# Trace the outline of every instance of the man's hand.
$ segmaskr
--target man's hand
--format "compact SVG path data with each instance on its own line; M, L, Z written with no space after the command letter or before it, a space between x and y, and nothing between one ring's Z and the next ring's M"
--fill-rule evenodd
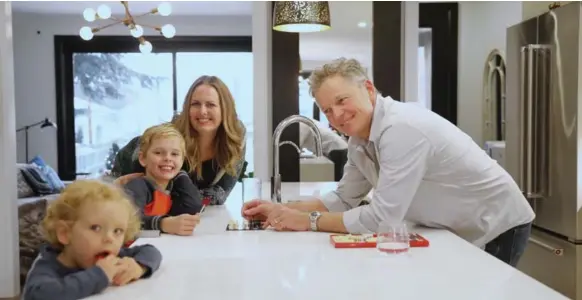
M250 219L259 220L266 220L269 215L274 209L278 207L282 207L283 205L270 202L272 201L261 200L254 200L244 203L243 208L242 206L241 213L242 217L248 220Z
M128 257L124 257L119 260L117 264L122 270L115 276L113 280L113 284L119 286L124 285L130 282L138 279L142 277L145 273L147 269L136 262L134 258Z
M171 217L167 217L161 220L160 226L163 232L171 234L182 235L182 236L191 235L196 226L200 223L200 214L193 215L187 214L182 214L182 215Z
M278 206L270 212L266 221L264 224L264 227L272 226L275 230L280 231L290 230L293 231L306 231L310 230L310 221L309 214L298 210L289 208L284 206Z

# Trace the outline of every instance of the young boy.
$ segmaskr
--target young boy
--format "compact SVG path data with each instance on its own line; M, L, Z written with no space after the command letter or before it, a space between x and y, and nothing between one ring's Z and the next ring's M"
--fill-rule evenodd
M65 188L60 197L49 205L42 227L47 240L50 244L42 248L27 277L22 296L22 300L53 299L66 300L80 299L99 293L111 284L124 285L134 280L151 276L159 267L162 259L161 253L152 245L144 245L127 248L121 247L125 242L134 238L140 229L140 220L132 203L121 190L112 185L92 180L80 180L74 182Z
M142 213L142 228L148 230L159 230L166 233L180 235L190 235L200 220L198 213L202 207L202 201L200 193L185 171L181 171L186 151L185 142L180 132L169 123L148 128L140 138L139 151L139 162L145 169L145 175L131 180L125 185L125 189L133 198L136 204Z

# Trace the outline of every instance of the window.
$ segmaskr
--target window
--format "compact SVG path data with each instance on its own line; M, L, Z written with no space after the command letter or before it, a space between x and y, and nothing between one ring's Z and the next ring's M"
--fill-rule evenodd
M116 152L134 137L140 135L148 127L170 120L173 112L172 53L144 55L139 53L73 53L74 119L76 173L100 174L111 169Z
M148 38L154 45L154 54L140 54L135 38L119 36L98 36L88 43L75 36L55 36L57 92L58 151L59 174L63 180L74 180L78 174L98 176L111 169L116 152L150 126L171 120L173 115L180 111L188 88L197 77L204 74L219 76L233 93L238 115L247 128L247 151L248 171L253 169L253 146L252 49L250 37L177 37L170 39L152 37Z
M253 130L254 126L253 121L253 54L248 52L235 52L231 53L219 52L212 53L206 52L192 52L188 53L180 52L176 54L176 65L178 106L176 111L181 112L183 102L190 86L195 79L203 75L214 75L220 78L229 88L235 100L238 117L243 123L246 128L246 160L248 164L246 171L249 172L254 171L254 161L253 152L254 146Z

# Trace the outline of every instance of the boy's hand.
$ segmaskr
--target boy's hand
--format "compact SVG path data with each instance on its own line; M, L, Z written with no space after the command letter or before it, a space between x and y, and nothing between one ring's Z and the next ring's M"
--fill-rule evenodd
M200 214L193 215L187 214L182 214L182 215L171 217L167 217L161 220L160 226L162 230L167 233L179 235L192 235L193 231L200 221Z
M120 259L114 255L110 255L102 259L99 259L96 263L96 265L102 269L108 278L110 283L114 280L113 279L122 269L118 264L118 263Z
M115 276L113 280L113 284L119 286L124 285L130 282L138 279L142 277L145 273L147 269L136 262L133 258L129 257L125 257L118 260L117 266L121 269Z

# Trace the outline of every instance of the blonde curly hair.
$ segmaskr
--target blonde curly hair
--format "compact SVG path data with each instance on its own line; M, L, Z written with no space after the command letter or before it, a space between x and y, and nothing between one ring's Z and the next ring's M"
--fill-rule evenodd
M41 224L43 233L47 241L56 247L62 248L64 246L58 241L56 230L57 223L64 221L68 223L73 223L78 220L80 209L85 205L91 203L116 202L121 203L129 208L128 221L128 227L125 232L124 243L135 239L141 228L141 221L137 209L127 195L119 188L115 185L96 180L77 180L65 188L58 198L50 203L47 209L47 212Z

